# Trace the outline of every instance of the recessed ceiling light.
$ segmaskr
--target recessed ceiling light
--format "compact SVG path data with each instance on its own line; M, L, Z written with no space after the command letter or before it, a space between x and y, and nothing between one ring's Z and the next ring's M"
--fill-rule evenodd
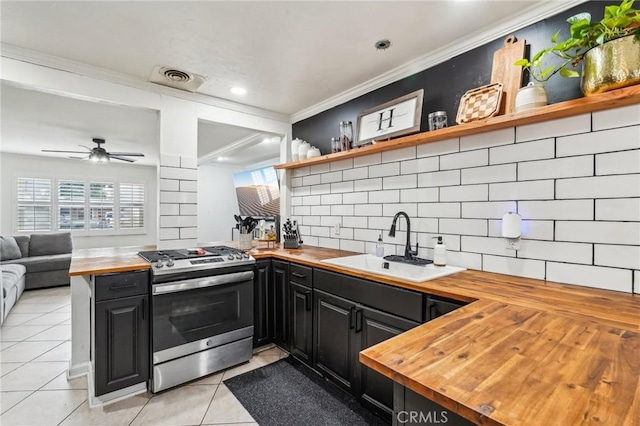
M270 138L264 138L262 142L265 143L269 143L273 140Z
M231 90L232 93L238 95L245 95L247 92L248 91L244 88L240 87L233 87Z
M224 161L225 159L226 158L221 156L217 158L217 161Z
M384 50L388 49L391 45L391 41L387 39L383 39L378 41L374 45L377 50Z

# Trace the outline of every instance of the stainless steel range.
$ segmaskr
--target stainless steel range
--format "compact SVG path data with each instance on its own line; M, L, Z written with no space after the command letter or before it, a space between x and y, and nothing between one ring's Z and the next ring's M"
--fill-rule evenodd
M252 355L253 315L253 266L256 260L248 254L230 247L218 246L193 249L154 251L137 253L151 264L151 294L153 366L151 392L158 392L249 360Z

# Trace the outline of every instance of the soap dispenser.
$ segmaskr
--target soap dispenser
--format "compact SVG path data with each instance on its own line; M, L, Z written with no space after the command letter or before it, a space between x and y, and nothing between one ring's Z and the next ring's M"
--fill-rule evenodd
M439 266L446 266L446 247L443 243L442 236L432 238L437 239L437 243L434 247L434 256L433 261L434 265Z
M380 233L376 246L376 256L379 257L384 257L384 246L381 235Z

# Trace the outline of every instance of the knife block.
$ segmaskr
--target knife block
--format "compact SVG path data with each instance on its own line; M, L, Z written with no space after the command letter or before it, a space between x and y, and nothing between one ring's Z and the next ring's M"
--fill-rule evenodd
M291 231L284 234L284 239L283 248L288 249L297 249L301 247L300 239L298 233L294 230Z

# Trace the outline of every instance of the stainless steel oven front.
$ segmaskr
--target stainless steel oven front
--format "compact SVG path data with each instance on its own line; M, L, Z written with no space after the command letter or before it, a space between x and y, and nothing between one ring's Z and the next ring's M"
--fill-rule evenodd
M152 285L152 330L153 364L152 387L154 393L215 372L250 359L252 354L253 318L253 270L243 270L238 272L161 283Z

